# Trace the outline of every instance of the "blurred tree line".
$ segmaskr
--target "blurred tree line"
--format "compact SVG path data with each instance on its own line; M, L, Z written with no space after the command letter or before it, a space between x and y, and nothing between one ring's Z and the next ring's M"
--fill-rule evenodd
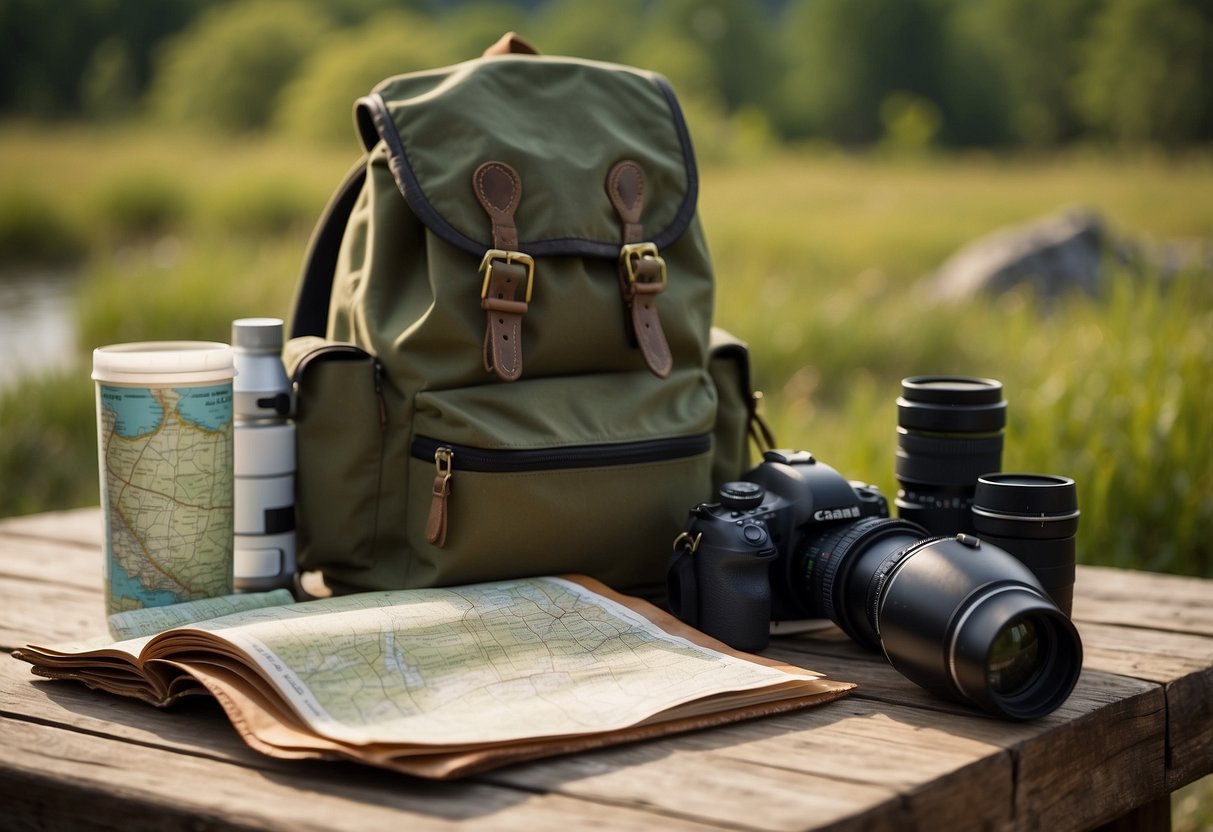
M350 141L350 104L385 76L474 57L505 30L517 30L548 54L565 54L650 67L668 76L691 112L763 142L825 141L855 146L1054 147L1081 140L1177 147L1213 140L1213 3L1205 0L542 0L79 0L0 0L0 115L45 118L146 118L232 132L278 130L318 140Z

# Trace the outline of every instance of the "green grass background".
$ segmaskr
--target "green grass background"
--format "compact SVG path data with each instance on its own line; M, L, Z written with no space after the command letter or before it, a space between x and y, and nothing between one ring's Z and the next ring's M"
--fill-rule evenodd
M1074 296L1047 307L1027 292L941 305L926 293L924 278L956 249L982 234L1074 205L1100 211L1115 232L1138 241L1213 241L1213 161L1208 157L1116 156L1077 152L1040 158L936 157L904 159L807 152L704 166L700 207L718 276L717 322L749 342L767 416L783 445L807 447L851 477L875 482L892 496L898 380L913 373L965 373L999 378L1010 406L1003 469L1061 473L1077 479L1082 512L1078 548L1082 561L1213 577L1213 284L1208 270L1192 269L1169 278L1113 265L1103 297ZM299 263L312 223L355 154L260 139L206 140L146 129L66 128L57 132L12 126L0 130L0 265L10 272L35 259L80 262L76 312L81 356L75 371L30 381L0 395L0 516L97 502L89 350L102 343L157 338L227 339L231 319L251 315L289 316Z

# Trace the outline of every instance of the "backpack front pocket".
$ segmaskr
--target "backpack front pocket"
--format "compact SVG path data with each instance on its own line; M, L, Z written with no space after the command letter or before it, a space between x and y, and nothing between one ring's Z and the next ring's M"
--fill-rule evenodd
M578 571L618 588L649 595L660 593L669 546L692 506L710 496L715 391L700 371L662 382L639 373L588 376L576 379L584 396L569 391L570 379L551 380L418 394L410 450L408 534L414 552L407 578L409 585L438 585ZM582 412L579 402L616 402L609 412ZM553 436L563 437L563 444L551 445Z

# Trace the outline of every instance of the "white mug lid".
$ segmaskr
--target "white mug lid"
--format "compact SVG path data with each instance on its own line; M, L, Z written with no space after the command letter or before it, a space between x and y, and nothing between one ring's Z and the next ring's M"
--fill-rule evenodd
M119 344L96 348L93 353L93 379L100 382L146 384L196 384L231 380L235 374L232 348L225 343L197 341L160 341Z

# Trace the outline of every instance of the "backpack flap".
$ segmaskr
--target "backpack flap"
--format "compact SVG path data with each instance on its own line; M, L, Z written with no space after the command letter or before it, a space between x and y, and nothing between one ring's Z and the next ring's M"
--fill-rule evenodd
M444 256L471 255L459 264L453 259L433 287L433 303L446 305L445 292L477 293L477 345L483 348L485 368L510 381L523 375L565 374L572 354L579 370L616 371L644 365L661 378L669 375L675 365L703 366L711 305L711 274L705 245L695 217L698 181L693 152L680 108L666 81L653 73L609 64L522 54L482 58L451 67L390 78L356 104L356 123L364 143L386 169L412 215L426 227L426 244L437 246ZM545 260L571 257L586 261L581 274L549 268ZM604 321L614 327L617 350L597 334ZM584 354L587 341L603 352L595 358ZM676 259L665 255L675 245L686 249Z

